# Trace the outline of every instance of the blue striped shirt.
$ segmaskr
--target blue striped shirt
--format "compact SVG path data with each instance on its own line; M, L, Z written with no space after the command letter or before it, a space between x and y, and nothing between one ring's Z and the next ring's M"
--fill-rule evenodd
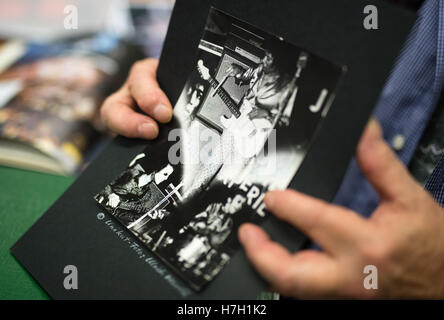
M376 106L374 114L382 126L384 133L384 137L389 144L398 144L396 152L401 161L408 165L416 149L423 132L436 106L442 91L444 82L444 1L434 0L426 0L419 11L417 20L400 55ZM353 160L349 167L339 191L334 199L334 203L348 207L366 216L370 215L378 205L379 199L377 194L362 174L355 160ZM444 160L442 159L433 172L426 187L442 204L444 200L444 191L442 187L444 180ZM402 144L398 145L400 136ZM439 193L438 197L435 192Z

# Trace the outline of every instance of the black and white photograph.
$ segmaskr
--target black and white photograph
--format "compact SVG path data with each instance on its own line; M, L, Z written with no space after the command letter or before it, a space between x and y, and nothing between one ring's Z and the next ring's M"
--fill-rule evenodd
M119 177L105 187L93 198L192 288L197 291L201 290L219 274L239 247L236 231L243 222L261 224L268 214L262 201L267 190L285 189L298 171L340 87L345 68L233 17L212 7L199 45L193 69L175 106L173 122L177 125L169 132L168 141L158 141L147 146L143 153L137 155Z

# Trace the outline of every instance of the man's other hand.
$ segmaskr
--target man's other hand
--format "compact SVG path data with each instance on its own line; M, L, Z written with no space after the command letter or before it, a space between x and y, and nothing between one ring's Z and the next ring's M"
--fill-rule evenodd
M119 90L108 97L104 102L101 108L101 117L110 130L122 135L133 138L152 139L156 138L159 130L157 122L166 123L170 121L173 113L171 104L164 92L160 89L156 79L156 73L158 61L154 59L146 59L137 62L133 65L127 80ZM136 112L137 105L145 114Z
M444 298L444 211L422 187L418 185L382 138L381 130L376 121L372 120L364 133L357 150L357 159L365 175L380 196L380 204L368 221L352 211L291 190L269 192L265 198L266 205L277 217L290 223L301 230L320 245L324 251L304 250L293 254L271 240L261 228L251 224L244 224L239 230L239 237L248 257L261 275L271 284L274 289L285 295L301 298ZM364 278L368 275L363 272L366 265L373 265L377 267L378 275L378 289L365 289Z

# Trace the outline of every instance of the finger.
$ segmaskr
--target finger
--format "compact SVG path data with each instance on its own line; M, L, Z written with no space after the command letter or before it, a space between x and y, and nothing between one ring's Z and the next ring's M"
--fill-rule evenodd
M260 228L252 224L244 224L238 230L239 239L245 250L247 256L258 271L265 279L273 285L279 284L282 280L280 278L285 269L291 262L291 253L278 244L271 241L266 233Z
M406 192L412 188L416 189L416 184L401 161L399 161L396 155L382 138L382 130L376 120L370 120L364 132L357 149L357 161L367 179L379 194L382 200L394 199L405 196Z
M264 201L268 210L273 212L275 216L292 224L305 233L328 252L334 254L340 253L354 245L368 231L367 222L361 217L354 212L338 206L333 205L323 201L292 190L286 190L284 191L271 191L266 194Z
M106 99L101 108L101 117L110 130L119 134L132 138L153 139L157 137L159 131L157 123L149 117L136 112L134 109L134 102L129 93L128 88L125 86L118 91Z
M335 262L324 253L307 250L302 251L292 256L288 251L278 244L271 241L264 231L260 228L251 224L243 224L239 230L239 239L245 250L246 254L256 269L270 284L275 290L287 296L295 296L301 298L310 298L331 297L337 290L338 286L336 274L337 272Z
M164 92L160 88L156 79L156 72L158 63L157 60L151 59L147 59L142 61L135 63L131 70L128 80L128 85L130 93L140 108L142 110L159 122L166 123L170 121L172 117L172 108L170 103Z
M277 288L283 294L297 297L303 299L321 299L341 297L342 289L341 279L338 275L338 264L333 258L322 252L311 250L301 250L293 256L292 268L289 269L288 273L284 275L282 282Z

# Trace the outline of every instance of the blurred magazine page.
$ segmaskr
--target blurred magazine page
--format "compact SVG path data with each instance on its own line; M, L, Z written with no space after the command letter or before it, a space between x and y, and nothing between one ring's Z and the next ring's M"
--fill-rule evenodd
M2 93L0 97L0 163L8 165L61 174L74 174L83 163L86 154L101 136L103 128L98 115L99 107L109 92L121 83L122 63L113 53L115 51L125 55L125 50L113 40L98 36L73 42L56 44L49 46L30 45L28 53L14 66L0 75L0 86Z
M72 37L72 38L104 31L108 32L116 36L123 37L128 36L132 32L128 10L128 0L122 0L25 0L0 0L0 35L1 37L18 39L37 42L48 42Z
M131 18L134 26L136 39L137 42L146 56L158 58L161 53L164 39L167 32L169 22L174 2L169 0L155 0L153 1L131 1L130 10Z

